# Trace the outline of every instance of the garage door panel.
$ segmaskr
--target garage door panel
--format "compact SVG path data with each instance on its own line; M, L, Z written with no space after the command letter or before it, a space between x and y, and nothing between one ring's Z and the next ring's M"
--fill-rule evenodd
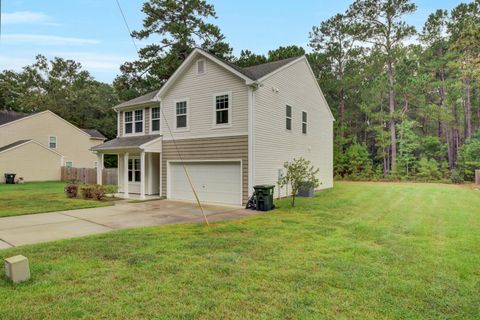
M201 202L217 202L237 205L241 204L241 175L240 162L186 162L185 165L197 193ZM171 162L169 171L170 193L170 198L182 200L195 200L195 198L188 181L181 163L177 162Z

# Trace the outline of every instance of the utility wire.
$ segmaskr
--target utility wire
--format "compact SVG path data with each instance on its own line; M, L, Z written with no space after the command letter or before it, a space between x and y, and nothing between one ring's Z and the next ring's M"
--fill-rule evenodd
M119 0L115 0L116 2L122 17L127 30L130 38L137 53L138 55L139 53L139 51L134 39L132 35L131 29L129 27L128 23L126 19L126 17L120 4Z
M199 198L192 181L187 169L179 148L176 141L167 119L165 115L164 110L160 104L160 108L162 115L163 119L164 119L169 132L172 138L172 141L175 147L177 153L179 157L188 181L196 200L198 206L203 216L207 226L210 226L208 219L204 211ZM127 21L121 6L119 0L115 0L117 4L130 37L137 53L139 56L139 51L137 47L131 32Z

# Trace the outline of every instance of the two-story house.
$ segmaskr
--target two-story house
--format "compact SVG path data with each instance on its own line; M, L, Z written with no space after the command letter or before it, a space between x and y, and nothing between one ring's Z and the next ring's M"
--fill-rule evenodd
M333 186L333 116L305 56L268 63L246 68L241 68L200 49L195 49L159 91L152 92L114 107L118 117L118 138L92 148L102 159L102 154L111 153L119 155L119 188L127 198L130 193L136 193L141 196L158 194L171 199L194 200L189 177L201 201L240 205L246 203L256 184L276 184L283 171L284 162L303 157L310 160L320 171L321 188L328 188ZM284 196L288 194L288 187L277 188L276 195Z
M106 138L98 131L91 129L80 129L51 111L47 110L39 113L28 114L10 111L0 111L0 182L4 182L4 173L15 173L17 178L22 177L27 181L37 181L60 180L61 166L92 168L97 166L97 156L89 149L104 142Z

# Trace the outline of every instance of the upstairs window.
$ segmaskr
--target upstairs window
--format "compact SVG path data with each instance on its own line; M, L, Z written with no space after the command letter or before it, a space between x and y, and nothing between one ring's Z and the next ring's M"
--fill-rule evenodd
M140 133L144 132L143 131L143 110L141 109L142 110L129 111L125 112L124 120L125 134Z
M218 125L226 125L230 124L231 109L230 106L230 95L228 94L221 94L223 95L219 95L215 96L215 124Z
M197 75L201 75L206 73L206 60L204 59L200 59L198 60L197 61Z
M57 137L55 136L49 136L49 148L54 149L58 148L57 147Z
M287 130L291 130L292 128L292 107L288 105L286 105L286 128Z
M129 112L125 112L124 120L125 124L125 134L131 134L133 131L133 112L131 111L127 111Z
M139 133L143 132L143 110L135 110L135 133Z
M307 134L307 112L304 112L303 110L302 115L302 132L303 134Z
M180 129L184 129L187 128L188 119L187 118L187 111L188 106L187 105L187 101L178 101L180 102L176 102L176 128Z
M151 130L152 132L156 132L160 131L160 107L155 107L151 109Z

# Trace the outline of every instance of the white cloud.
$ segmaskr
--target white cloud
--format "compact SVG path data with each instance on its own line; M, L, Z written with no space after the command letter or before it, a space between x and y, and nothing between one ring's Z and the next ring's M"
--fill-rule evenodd
M90 71L107 71L118 72L120 65L129 60L129 58L124 56L117 55L111 54L103 54L91 52L52 52L47 54L50 56L54 56L61 57L65 59L71 59L81 63L84 69Z
M60 25L53 22L51 17L41 12L21 11L16 12L6 13L2 13L1 17L2 23L6 25L19 24L33 24L54 25Z
M7 34L1 37L6 42L15 42L32 43L46 45L82 45L99 44L101 41L94 39L89 39L72 37L68 37L49 35L25 34Z

